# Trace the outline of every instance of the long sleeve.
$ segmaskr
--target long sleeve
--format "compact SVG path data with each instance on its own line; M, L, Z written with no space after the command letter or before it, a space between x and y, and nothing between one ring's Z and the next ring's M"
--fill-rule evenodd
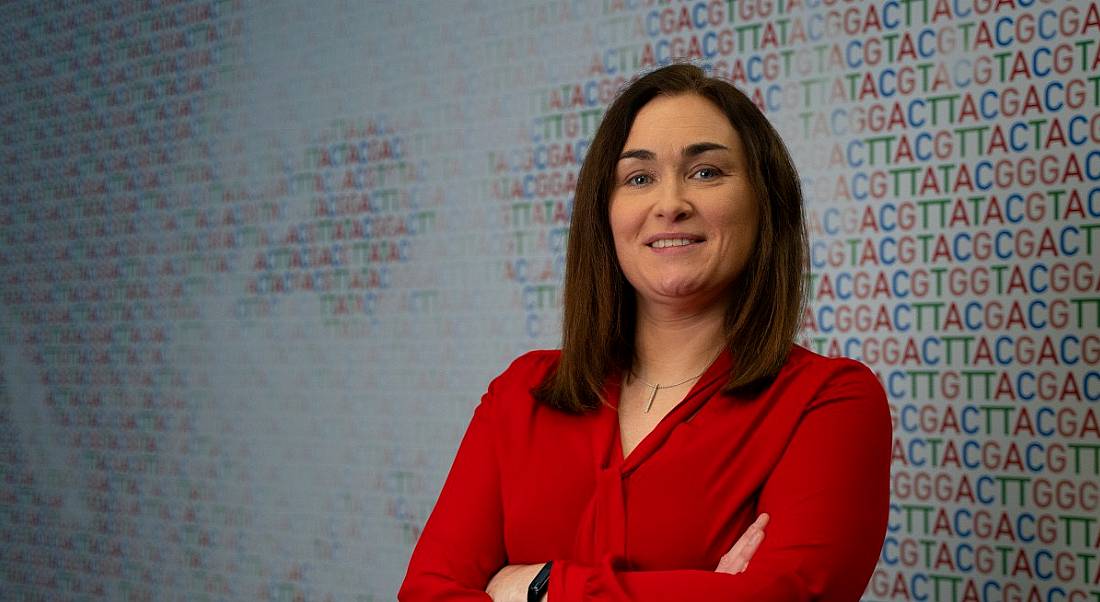
M842 359L846 366L832 373L806 406L782 454L761 488L757 510L772 515L765 537L745 573L736 576L698 570L640 571L619 570L613 557L607 556L595 566L555 559L551 579L549 602L571 602L590 600L655 602L669 600L838 601L857 600L863 591L876 562L886 527L889 493L889 454L891 431L888 408L882 388L869 370L857 363Z
M484 591L489 580L506 562L503 534L503 517L498 459L494 450L493 437L496 430L492 421L490 405L495 390L492 384L474 413L435 507L422 532L412 555L406 576L397 598L403 601L487 601L491 599Z

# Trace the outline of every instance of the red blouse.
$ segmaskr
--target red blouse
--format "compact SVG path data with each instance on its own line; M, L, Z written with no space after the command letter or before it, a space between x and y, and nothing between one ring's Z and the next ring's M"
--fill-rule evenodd
M536 404L529 391L557 361L559 351L534 351L520 357L492 383L476 409L439 498L412 555L399 600L490 600L484 590L492 576L505 565L553 562L548 598L550 602L593 600L858 600L874 568L887 525L891 424L883 389L869 369L854 360L823 357L796 345L774 383L752 399L720 394L732 360L724 352L686 396L624 460L622 456L617 414L619 377L608 379L609 405L577 417ZM713 572L722 557L761 511L771 515L764 539L744 574L734 575Z

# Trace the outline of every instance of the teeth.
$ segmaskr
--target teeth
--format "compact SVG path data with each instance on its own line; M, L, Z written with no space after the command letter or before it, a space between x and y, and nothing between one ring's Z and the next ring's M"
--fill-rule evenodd
M695 242L694 240L686 239L661 239L649 244L653 248L663 248L680 246L684 246Z

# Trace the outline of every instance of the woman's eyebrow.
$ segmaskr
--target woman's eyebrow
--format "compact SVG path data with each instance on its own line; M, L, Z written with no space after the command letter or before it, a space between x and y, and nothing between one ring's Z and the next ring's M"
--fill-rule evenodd
M702 153L714 150L729 150L729 148L721 144L708 142L703 142L690 145L685 148L682 153L684 157L693 157Z
M717 150L730 150L727 146L721 144L709 142L702 142L689 145L683 149L682 154L685 158L693 157L708 151ZM652 151L644 149L632 149L624 151L620 156L619 161L631 158L642 160L651 160L655 159L655 155Z
M655 154L651 151L643 149L632 149L623 152L620 156L618 160L622 160L632 158L643 160L651 160L655 159Z

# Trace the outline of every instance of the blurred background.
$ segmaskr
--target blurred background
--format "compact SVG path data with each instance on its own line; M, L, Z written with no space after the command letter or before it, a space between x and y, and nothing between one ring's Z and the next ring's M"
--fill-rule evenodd
M960 0L484 1L427 2L61 1L0 4L0 598L7 600L392 600L476 402L490 379L526 349L557 347L562 273L575 176L604 108L627 79L673 60L689 60L738 85L759 104L787 140L803 179L812 243L802 344L821 354L854 356L874 368L889 393L895 425L892 521L866 600L1100 600L1100 260L1100 10L1096 2Z

